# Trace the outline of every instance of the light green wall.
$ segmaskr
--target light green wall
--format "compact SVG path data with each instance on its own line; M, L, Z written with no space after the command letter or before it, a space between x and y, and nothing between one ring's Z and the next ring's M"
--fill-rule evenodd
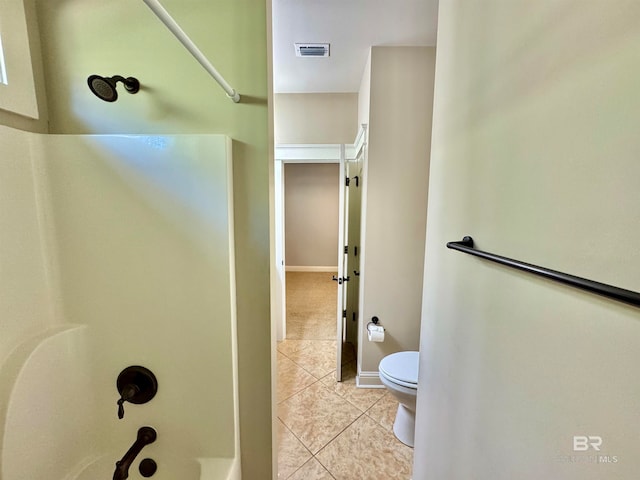
M243 479L262 479L271 468L271 448L269 274L268 147L266 2L262 0L224 0L215 2L167 0L162 3L226 79L242 96L241 104L234 104L214 81L160 22L143 2L86 0L40 0L38 6L46 80L51 133L223 133L233 138L233 151L238 333L239 379ZM136 76L143 86L139 94L131 95L119 87L119 100L112 104L100 101L90 93L85 81L90 74Z
M640 310L445 249L445 244L471 234L478 248L636 291L640 290L639 262L640 148L640 99L637 82L640 72L640 3L633 1L492 1L478 2L454 1L440 3L422 326L414 478L521 480L634 479L640 469L640 459L637 454L640 342ZM598 435L604 440L600 455L618 456L618 463L594 465L573 449L573 435ZM577 462L565 461L573 455L581 457Z

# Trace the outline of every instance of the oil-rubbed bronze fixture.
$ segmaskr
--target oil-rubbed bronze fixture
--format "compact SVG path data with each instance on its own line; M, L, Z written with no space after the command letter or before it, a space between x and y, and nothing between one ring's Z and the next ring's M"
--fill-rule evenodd
M140 83L135 77L129 77L125 78L119 75L116 75L112 77L104 77L97 75L92 75L88 78L87 82L90 89L97 97L107 102L114 102L117 100L118 96L116 88L117 82L122 82L124 85L127 92L134 94L138 92L140 88Z
M624 289L592 280L561 272L547 268L506 257L498 255L475 248L473 237L466 236L460 241L449 242L446 244L447 248L476 256L512 268L536 275L576 288L580 289L640 308L640 292L633 291Z
M142 404L151 400L156 394L158 387L158 383L154 374L146 368L141 366L131 366L124 369L119 375L117 379L117 388L121 398L117 401L118 409L118 419L124 418L124 402L129 402L135 404Z
M142 476L146 478L153 476L157 470L157 463L153 459L149 458L144 458L140 463L139 467L139 471Z
M116 466L113 477L113 480L126 480L128 477L130 467L136 457L142 450L146 446L156 441L157 433L152 427L144 426L138 430L136 441L134 443L125 454L121 460L116 462ZM155 469L151 474L155 473Z

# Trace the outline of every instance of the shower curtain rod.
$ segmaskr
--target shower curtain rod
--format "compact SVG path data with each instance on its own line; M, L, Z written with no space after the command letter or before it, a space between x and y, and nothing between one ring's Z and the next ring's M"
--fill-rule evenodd
M240 94L230 86L194 43L181 28L159 2L158 0L143 0L147 5L184 46L219 84L225 91L228 97L236 103L240 102Z

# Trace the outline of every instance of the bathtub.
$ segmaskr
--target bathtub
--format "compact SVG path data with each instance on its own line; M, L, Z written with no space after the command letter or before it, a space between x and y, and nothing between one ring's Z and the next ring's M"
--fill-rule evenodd
M109 402L102 402L96 394L95 378L89 349L90 329L85 326L63 326L54 328L27 341L13 352L0 371L0 380L10 384L11 388L3 390L5 394L1 404L5 407L0 425L3 433L0 442L2 454L0 460L2 480L91 480L112 478L115 464L133 443L140 419L139 412L128 412L121 422L101 422L95 412L103 408L100 403L107 403L114 418L117 395L114 382ZM153 458L159 465L153 479L210 480L237 480L241 479L239 459L235 457L218 457L200 458L189 456L193 448L188 431L182 429L182 436L176 435L175 430L166 420L152 421L153 414L148 414L145 420L159 433L156 442L144 448L133 463L130 472L130 478L138 478L137 466L142 458ZM228 433L228 442L233 445L235 434L233 430ZM126 423L127 415L136 419ZM160 384L162 375L158 374Z
M239 459L235 458L230 459L222 458L199 459L195 462L185 462L180 459L167 459L158 463L158 470L152 478L182 479L191 478L202 480L241 480ZM114 464L113 457L106 455L88 458L77 466L77 471L71 473L63 480L90 480L103 479L110 480L113 475ZM131 470L130 478L136 478L140 475L135 471L136 461Z

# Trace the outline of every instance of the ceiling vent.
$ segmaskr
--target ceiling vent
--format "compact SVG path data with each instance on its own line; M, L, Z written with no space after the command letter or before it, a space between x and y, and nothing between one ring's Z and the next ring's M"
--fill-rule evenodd
M295 49L297 57L329 57L329 43L295 43Z

